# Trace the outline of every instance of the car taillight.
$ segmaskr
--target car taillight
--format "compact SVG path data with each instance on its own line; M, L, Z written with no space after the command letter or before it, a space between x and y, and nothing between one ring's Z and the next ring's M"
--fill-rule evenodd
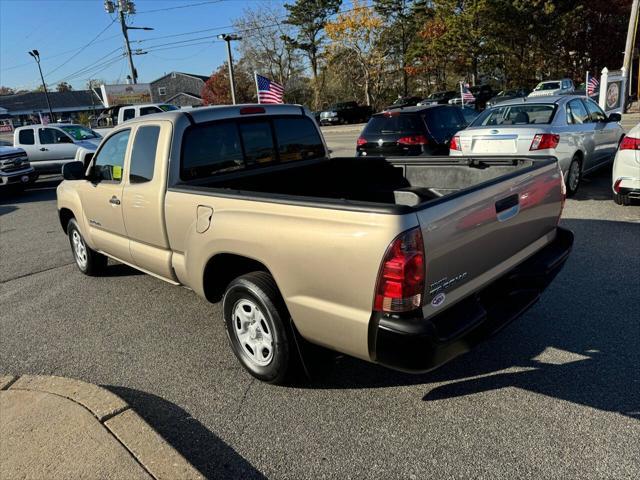
M399 235L388 248L383 259L377 281L374 303L374 310L387 313L394 313L410 311L420 307L422 302L425 285L425 259L422 233L418 226Z
M556 134L551 134L545 133L543 134L536 134L534 137L529 150L531 151L536 150L549 149L553 149L559 144L560 136Z
M251 114L261 114L265 113L265 109L264 107L252 106L247 106L249 107L245 107L241 108L239 113L242 115Z
M619 146L619 150L640 150L640 138L636 138L627 136L625 136Z
M451 138L449 146L451 150L455 150L460 151L462 150L459 136L455 136Z
M368 143L366 139L363 137L359 137L357 140L357 146L362 146Z
M422 135L412 135L408 136L402 137L396 141L400 145L424 145L428 143L426 136Z
M615 193L619 194L620 192L620 185L623 180L624 179L620 178L616 180L613 186L613 189Z

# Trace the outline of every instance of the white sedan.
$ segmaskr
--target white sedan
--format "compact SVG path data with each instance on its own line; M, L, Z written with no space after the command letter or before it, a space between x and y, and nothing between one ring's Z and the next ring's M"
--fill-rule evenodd
M631 199L640 199L640 124L637 124L624 138L620 144L614 160L612 179L612 185L615 204L623 205L628 205Z
M452 138L450 145L450 156L537 156L556 157L564 175L568 195L573 195L577 190L583 175L612 162L618 145L624 136L624 131L619 123L621 115L615 112L607 116L599 106L590 99L575 95L556 96L515 99L503 102L482 112L466 129L459 132Z

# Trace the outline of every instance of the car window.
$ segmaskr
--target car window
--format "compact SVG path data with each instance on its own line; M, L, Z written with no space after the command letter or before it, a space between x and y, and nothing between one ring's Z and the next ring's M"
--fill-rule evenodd
M110 137L104 142L94 158L94 169L93 176L96 181L111 181L120 182L122 178L122 174L127 146L130 134L130 130L127 129L116 133Z
M130 183L142 183L150 181L153 179L156 154L160 130L160 126L143 126L138 129L133 144L129 172L129 179Z
M126 121L135 117L135 110L132 108L128 108L124 110L123 119L123 121Z
M273 143L273 138L270 125L268 121L260 121L240 124L240 129L242 140L244 146L245 158L246 164L251 165L257 163L269 163L275 161L276 155L275 147Z
M419 116L415 114L391 114L374 115L370 120L366 126L363 133L366 135L377 135L421 132L424 130L423 124Z
M162 112L163 110L155 106L150 106L148 107L142 107L140 110L140 116Z
M535 87L534 91L542 91L559 89L560 87L560 82L541 82Z
M607 117L600 107L595 102L590 99L586 99L584 103L586 104L587 109L589 113L590 121L593 122L598 122L605 121Z
M497 106L486 110L478 116L471 126L518 125L541 124L547 124L551 123L555 109L554 104L524 104L520 105Z
M297 118L276 118L273 121L278 147L279 161L284 162L317 158L321 158L325 156L325 151L324 146L316 128L310 120Z
M426 110L424 115L428 130L436 137L448 136L465 127L466 123L457 108L451 107L446 107L442 108L434 108Z
M99 138L96 132L85 127L78 125L74 125L70 126L64 126L60 127L61 129L76 140L80 141L81 140L88 139Z
M589 122L589 115L584 105L581 100L576 99L569 102L566 107L567 111L567 124L583 124Z
M38 132L40 144L51 144L70 143L74 142L65 134L59 130L51 128L40 128Z
M179 108L173 105L167 104L163 104L165 105L160 105L158 108L162 111L172 111L179 110Z
M33 129L24 129L26 130L21 130L19 133L19 143L23 145L33 145L35 144L35 140L34 133Z
M232 121L225 121L212 124L197 126L187 129L183 138L183 149L181 167L181 178L185 180L209 176L217 173L241 169L244 165L242 149L238 128L236 123Z

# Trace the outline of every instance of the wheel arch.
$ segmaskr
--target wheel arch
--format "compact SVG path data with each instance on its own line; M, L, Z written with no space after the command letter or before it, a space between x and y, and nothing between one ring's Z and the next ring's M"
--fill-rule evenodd
M233 253L218 253L210 258L206 263L203 274L203 290L206 299L212 303L220 301L228 285L235 279L245 274L256 271L263 271L270 274L276 283L277 283L272 273L264 263L255 259Z
M59 211L59 218L61 226L64 232L67 233L68 223L69 225L70 220L76 218L75 215L71 209L67 208L61 208Z

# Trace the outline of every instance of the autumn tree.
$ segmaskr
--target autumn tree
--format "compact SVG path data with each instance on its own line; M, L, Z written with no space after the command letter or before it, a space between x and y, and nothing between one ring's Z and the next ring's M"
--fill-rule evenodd
M211 76L206 82L201 92L201 96L204 105L227 105L232 104L231 94L228 70L228 65L225 61ZM245 65L241 62L234 66L234 73L236 92L236 101L239 103L250 103L256 101L255 83L246 70Z
M4 86L0 86L0 95L10 95L15 93L15 90L12 88Z
M295 27L297 31L296 37L286 37L287 42L305 55L309 62L312 76L312 87L314 92L313 107L318 108L320 101L321 86L319 80L323 47L325 39L323 33L325 26L331 17L337 13L343 0L298 0L294 3L284 5L288 12L286 23Z
M71 85L69 83L65 82L60 82L56 87L56 91L59 92L63 92L72 91L73 89Z

